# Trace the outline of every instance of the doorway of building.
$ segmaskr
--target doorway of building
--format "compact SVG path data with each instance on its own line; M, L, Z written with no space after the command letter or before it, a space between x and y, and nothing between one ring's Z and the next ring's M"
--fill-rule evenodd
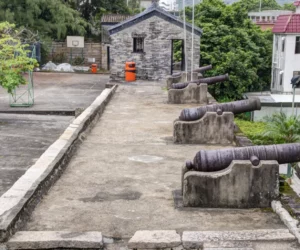
M171 46L171 74L185 70L185 64L184 45L184 40L180 39L173 39L175 40L171 40L172 45Z

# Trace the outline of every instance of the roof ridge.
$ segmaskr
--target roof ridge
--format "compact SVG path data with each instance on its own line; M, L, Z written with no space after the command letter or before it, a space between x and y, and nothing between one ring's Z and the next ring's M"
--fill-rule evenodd
M289 25L291 21L293 15L290 15L285 27L284 30L286 32Z

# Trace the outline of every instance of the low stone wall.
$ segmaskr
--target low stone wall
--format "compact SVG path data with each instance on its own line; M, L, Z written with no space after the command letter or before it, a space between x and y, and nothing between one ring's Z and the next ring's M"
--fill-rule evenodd
M16 231L22 228L30 216L35 207L41 200L43 196L49 189L59 178L66 168L69 161L76 151L77 147L85 137L85 133L89 131L101 116L107 104L115 92L117 87L116 85L110 89L105 89L87 109L73 121L57 141L52 144L37 161L7 192L0 197L0 242L4 242L8 238Z

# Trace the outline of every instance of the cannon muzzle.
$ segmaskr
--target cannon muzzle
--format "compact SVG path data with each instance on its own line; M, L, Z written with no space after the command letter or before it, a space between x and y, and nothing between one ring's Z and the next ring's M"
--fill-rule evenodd
M200 107L196 108L191 108L183 109L179 117L180 121L193 121L201 119L206 113L207 112L216 112L220 115L224 112L231 112L235 114L239 114L242 113L261 109L261 106L260 99L256 98L252 98L254 99L250 99L239 101L231 102L218 104L214 104Z
M300 143L293 143L289 144L284 144L265 146L258 146L235 148L215 150L202 150L197 153L192 163L191 161L186 163L187 169L196 171L209 172L218 171L222 170L226 168L230 165L233 160L250 160L254 166L258 166L261 160L272 160L276 161L280 164L292 163L300 161Z
M208 65L206 66L200 67L194 70L193 71L193 72L202 73L208 70L212 69L212 65Z
M186 87L191 83L196 83L198 84L203 83L208 83L206 84L211 85L219 82L223 82L227 80L229 80L229 75L227 74L223 75L217 76L207 78L203 78L196 80L191 81L182 83L172 84L172 88L175 89L182 89Z

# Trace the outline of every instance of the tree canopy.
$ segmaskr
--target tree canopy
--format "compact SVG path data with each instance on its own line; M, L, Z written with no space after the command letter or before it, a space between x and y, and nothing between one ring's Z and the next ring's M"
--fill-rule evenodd
M17 87L21 84L26 84L26 81L21 74L28 71L32 71L34 67L37 63L37 61L28 57L28 45L23 43L22 39L23 32L19 32L16 30L14 25L7 22L2 22L0 25L0 85L10 93Z
M7 21L16 24L18 28L23 26L34 31L38 31L43 37L50 37L54 39L60 39L65 38L66 35L84 35L88 24L81 16L79 12L71 8L70 3L62 0L50 0L52 1L44 0L0 0L0 21Z
M215 97L219 99L239 99L246 91L258 91L269 87L271 72L272 42L272 33L269 31L263 31L249 20L247 13L248 11L244 4L244 0L231 5L224 4L222 0L203 0L203 2L195 6L195 25L203 29L203 35L201 39L201 65L213 64L213 70L207 71L206 76L218 75L220 74L229 73L230 77L229 81L223 83L219 83L211 87L210 90ZM187 16L191 17L191 8L187 8Z

